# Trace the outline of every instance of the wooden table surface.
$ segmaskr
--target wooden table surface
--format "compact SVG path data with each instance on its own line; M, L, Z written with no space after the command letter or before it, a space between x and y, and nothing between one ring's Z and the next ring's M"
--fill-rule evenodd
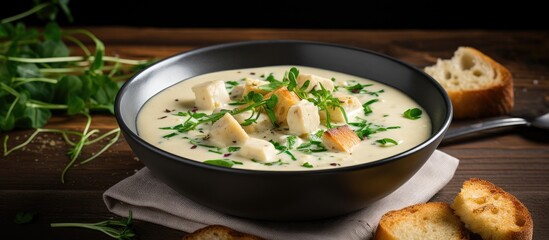
M107 27L89 29L105 42L108 54L115 54L121 57L143 59L155 57L164 57L199 47L220 43L247 40L274 39L299 39L337 43L374 50L397 58L419 67L433 64L438 57L449 58L458 46L474 46L509 68L514 75L515 109L513 115L531 117L549 111L549 32L537 31L429 31L313 30L221 29L163 29ZM60 174L68 159L65 154L68 148L56 134L44 134L24 149L0 158L0 229L17 239L109 239L105 235L93 231L72 228L52 229L48 224L54 222L93 222L116 217L107 210L102 199L102 193L111 186L143 167L124 140L120 140L107 152L91 163L75 167L68 172L65 185L60 182ZM522 127L482 134L477 137L440 146L439 149L460 159L460 164L451 182L433 197L432 201L451 202L465 179L474 177L486 179L512 193L528 207L534 219L534 239L549 239L549 132ZM185 233L142 221L136 221L135 227L140 239L180 239ZM79 129L83 127L83 118L53 117L47 127L54 128ZM117 127L113 115L94 115L93 127L105 131ZM29 224L18 225L13 223L14 216L20 212L37 212L35 220ZM22 141L31 134L32 130L9 132L11 146ZM476 121L453 121L453 127ZM99 147L91 147L86 153L93 153Z

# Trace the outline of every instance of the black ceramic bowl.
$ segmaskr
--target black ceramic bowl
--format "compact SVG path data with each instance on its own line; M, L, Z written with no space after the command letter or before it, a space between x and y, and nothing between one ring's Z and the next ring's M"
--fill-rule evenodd
M227 214L249 218L271 220L305 220L329 217L356 211L389 194L408 180L425 162L437 147L451 121L452 110L449 98L436 81L418 69L395 59L371 51L343 46L320 43L295 41L254 41L218 45L185 52L159 62L141 72L128 81L119 92L115 103L116 118L129 145L144 164L158 177L179 193L198 203ZM176 83L194 76L216 71L272 65L301 65L342 72L382 82L403 91L420 104L430 115L432 123L432 135L428 140L405 152L380 160L353 166L332 169L295 171L263 171L235 169L209 165L171 154L148 143L139 137L136 127L136 116L147 100L164 89Z

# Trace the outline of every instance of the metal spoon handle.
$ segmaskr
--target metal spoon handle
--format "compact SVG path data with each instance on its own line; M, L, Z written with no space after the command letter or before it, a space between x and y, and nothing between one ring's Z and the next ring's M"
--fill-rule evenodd
M445 141L457 138L462 136L481 131L498 128L503 127L513 126L520 125L525 125L530 124L525 119L521 118L505 118L503 119L490 120L467 126L454 129L449 129L446 133L443 139Z

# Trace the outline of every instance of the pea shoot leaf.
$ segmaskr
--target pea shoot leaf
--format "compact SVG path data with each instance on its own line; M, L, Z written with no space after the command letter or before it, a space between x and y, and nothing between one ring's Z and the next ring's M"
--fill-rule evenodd
M36 108L32 108L28 107L25 111L24 117L18 120L17 127L24 128L38 128L44 126L48 120L51 116L51 111L47 109Z

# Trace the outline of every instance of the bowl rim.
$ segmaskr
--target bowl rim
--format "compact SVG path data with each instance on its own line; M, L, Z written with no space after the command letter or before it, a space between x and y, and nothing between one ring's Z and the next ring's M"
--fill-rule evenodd
M167 57L158 61L137 73L124 83L117 94L114 108L117 121L125 136L130 137L140 145L168 159L181 163L189 164L194 167L202 168L229 173L245 174L252 175L288 175L305 174L309 175L324 174L330 174L344 172L355 171L359 169L366 169L396 161L421 150L439 139L442 139L442 135L446 132L452 120L453 110L449 96L441 85L432 77L418 68L401 60L372 50L340 44L314 41L292 40L251 40L217 44L193 49ZM177 59L183 58L204 52L230 47L237 47L249 45L267 45L270 44L295 44L316 45L334 48L341 48L379 56L397 63L404 67L416 72L430 80L434 86L442 95L447 111L440 129L423 142L407 150L391 156L369 162L353 165L333 168L315 169L293 170L257 170L225 167L207 164L199 161L186 158L169 152L155 146L144 140L135 132L128 127L122 117L120 107L121 101L130 84L134 81L147 73L155 70L169 64ZM132 120L136 120L137 116Z

